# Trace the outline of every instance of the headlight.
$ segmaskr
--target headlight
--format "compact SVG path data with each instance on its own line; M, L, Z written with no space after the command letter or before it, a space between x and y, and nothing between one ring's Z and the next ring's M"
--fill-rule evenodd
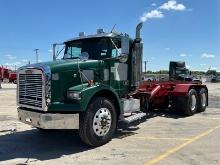
M81 93L80 92L72 91L68 91L67 94L67 98L71 100L81 100Z
M53 75L52 73L52 80L59 80L59 74L58 73L54 73Z

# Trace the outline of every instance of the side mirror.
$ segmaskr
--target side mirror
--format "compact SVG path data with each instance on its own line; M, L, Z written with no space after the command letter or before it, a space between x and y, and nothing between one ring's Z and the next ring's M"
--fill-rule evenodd
M56 46L59 45L64 45L64 43L54 43L53 46L53 53L52 51L53 55L53 61L55 61L61 52L62 52L64 48L63 46L63 49L59 50L56 51Z
M129 52L129 38L126 36L125 36L121 38L121 53L122 55L127 54L128 56Z
M128 57L128 55L126 54L121 54L118 58L121 63L125 63L127 61Z

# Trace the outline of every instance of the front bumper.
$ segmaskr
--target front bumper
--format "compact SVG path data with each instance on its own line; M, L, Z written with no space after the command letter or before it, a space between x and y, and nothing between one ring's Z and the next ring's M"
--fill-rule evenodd
M79 114L62 114L54 113L56 114L48 113L36 112L24 110L20 108L18 108L18 119L22 122L33 126L38 128L47 129L79 129Z

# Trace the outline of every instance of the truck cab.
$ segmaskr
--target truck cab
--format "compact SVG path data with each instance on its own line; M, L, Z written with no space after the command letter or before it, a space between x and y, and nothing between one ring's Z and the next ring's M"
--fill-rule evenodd
M191 75L191 71L188 69L187 69L184 61L170 61L169 68L169 79L172 81L181 81L192 82L192 81L196 82L200 82L200 80L198 79L196 79Z
M83 141L88 144L94 146L101 145L110 140L116 128L117 120L123 120L123 114L128 111L135 111L140 109L140 103L138 99L132 98L128 99L129 94L138 89L138 84L140 81L141 65L139 65L142 54L142 46L141 39L138 38L142 22L137 28L137 37L134 41L126 34L113 32L107 33L99 29L95 35L84 35L84 33L80 33L79 36L64 42L64 53L62 59L57 60L55 52L54 61L34 64L25 66L18 69L17 73L17 92L18 112L19 120L40 129L79 129L80 135ZM135 56L138 53L140 57Z

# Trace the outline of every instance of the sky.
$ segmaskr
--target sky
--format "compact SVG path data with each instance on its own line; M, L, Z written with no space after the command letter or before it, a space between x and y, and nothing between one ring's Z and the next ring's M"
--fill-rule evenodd
M98 28L104 28L106 32L110 32L112 28L116 23L116 30L123 33L127 33L134 39L136 25L141 21L144 22L141 34L144 45L143 61L147 61L147 70L168 70L169 61L186 61L187 67L191 70L207 71L209 69L215 69L220 72L220 0L128 0L113 0L109 1L97 0L82 0L78 1L70 0L0 0L0 65L11 67L18 67L27 64L29 60L32 63L36 62L34 49L39 49L39 58L42 62L52 60L52 44L56 42L62 42L68 39L78 36L78 33L83 31L87 34L94 34Z

